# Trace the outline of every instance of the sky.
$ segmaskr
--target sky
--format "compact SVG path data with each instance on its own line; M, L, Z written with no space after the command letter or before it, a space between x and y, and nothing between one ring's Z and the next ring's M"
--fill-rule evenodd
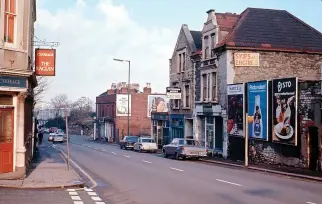
M187 24L190 30L201 30L207 16L206 11L210 9L223 13L225 12L240 13L248 7L279 9L288 11L321 32L322 32L322 11L322 0L317 0L37 0L37 20L35 26L35 34L37 39L49 42L57 42L61 44L57 47L56 66L56 76L46 78L50 83L49 88L44 95L43 101L49 101L53 97L59 94L67 94L70 101L74 101L82 96L89 97L95 102L95 97L109 89L111 84L128 80L128 64L114 61L113 58L119 58L131 61L131 82L140 84L142 90L146 83L151 83L152 92L164 93L169 82L169 62L182 24Z

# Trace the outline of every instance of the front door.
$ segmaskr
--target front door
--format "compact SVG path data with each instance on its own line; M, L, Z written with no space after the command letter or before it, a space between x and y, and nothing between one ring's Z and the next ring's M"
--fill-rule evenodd
M0 173L5 173L12 172L13 170L13 144L14 128L13 123L14 125L13 109L0 109Z

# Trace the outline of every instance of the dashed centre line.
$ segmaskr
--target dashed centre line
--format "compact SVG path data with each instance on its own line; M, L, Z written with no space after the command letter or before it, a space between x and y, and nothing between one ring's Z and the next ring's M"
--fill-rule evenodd
M151 164L152 162L144 160L142 160L143 162Z
M111 152L111 153L116 155L116 153L115 152Z
M242 186L243 185L239 184L227 181L218 179L216 179L217 181L229 184L238 186Z
M315 204L317 203L311 202L305 202L308 204Z
M125 157L130 158L130 156L126 155L124 155Z
M176 168L170 167L170 169L178 171L183 172L184 170Z

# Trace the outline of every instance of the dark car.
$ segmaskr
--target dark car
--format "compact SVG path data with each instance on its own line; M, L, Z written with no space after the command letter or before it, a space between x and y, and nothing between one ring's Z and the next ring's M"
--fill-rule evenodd
M123 140L120 141L120 149L134 149L134 145L138 140L138 136L125 136Z

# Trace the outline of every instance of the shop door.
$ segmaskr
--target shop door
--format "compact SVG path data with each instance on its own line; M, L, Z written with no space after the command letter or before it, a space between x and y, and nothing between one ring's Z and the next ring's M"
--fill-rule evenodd
M13 124L14 119L13 118L13 109L0 109L0 173L5 173L12 172L13 170L13 139L14 129Z

